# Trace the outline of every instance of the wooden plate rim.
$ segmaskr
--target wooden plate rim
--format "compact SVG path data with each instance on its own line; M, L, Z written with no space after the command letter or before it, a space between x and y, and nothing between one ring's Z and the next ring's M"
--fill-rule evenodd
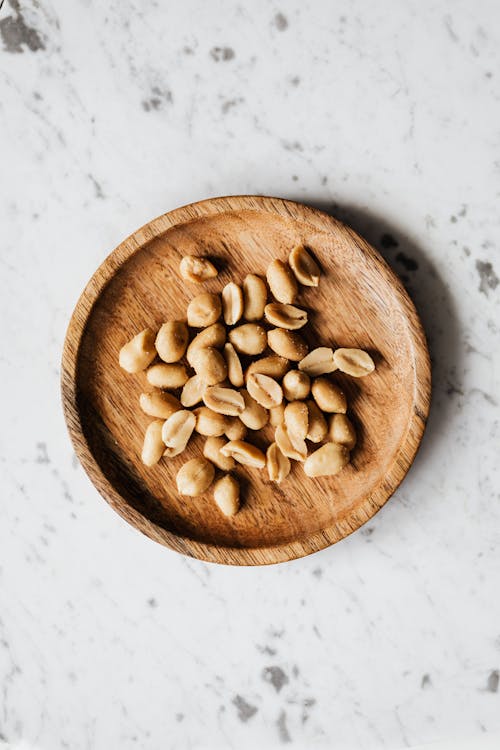
M69 323L63 348L61 374L61 391L64 415L71 440L76 454L93 484L106 501L129 523L154 540L186 555L210 562L239 565L255 565L270 564L292 560L326 548L352 533L375 515L396 490L410 468L423 436L430 407L431 381L430 360L424 331L416 310L400 280L374 248L348 226L319 210L294 201L273 197L245 195L211 198L177 208L150 221L119 244L96 270L78 300ZM307 222L324 231L328 225L349 235L350 239L377 264L387 283L394 289L408 323L413 347L416 389L413 395L412 414L405 436L389 470L369 496L365 497L361 505L341 522L292 542L250 548L223 546L201 542L175 534L155 524L129 505L106 477L96 460L85 438L77 403L77 370L79 350L85 328L95 302L120 266L149 241L161 235L175 225L219 213L241 209L262 210Z

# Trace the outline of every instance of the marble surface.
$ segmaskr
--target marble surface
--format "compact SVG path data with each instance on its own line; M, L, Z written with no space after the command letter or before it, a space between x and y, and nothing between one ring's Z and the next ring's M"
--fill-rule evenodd
M0 746L34 749L281 748L391 749L500 731L500 639L499 350L500 40L498 3L489 0L346 2L284 0L277 2L82 0L6 0L0 12L1 437L0 572ZM173 207L209 196L256 192L303 200L340 216L368 237L402 276L425 323L434 362L434 401L426 437L410 474L392 500L366 527L336 546L306 559L263 569L231 569L188 560L153 543L125 524L99 497L73 455L60 408L59 381L62 342L71 311L84 284L109 251L138 226Z

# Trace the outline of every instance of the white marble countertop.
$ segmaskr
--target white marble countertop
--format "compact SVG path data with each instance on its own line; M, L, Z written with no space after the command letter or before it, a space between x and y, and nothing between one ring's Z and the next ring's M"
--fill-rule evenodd
M1 409L0 604L0 745L41 750L157 750L165 748L296 748L389 749L500 730L500 639L499 350L500 40L498 4L491 0L380 1L338 0L264 2L121 0L6 0L0 14ZM60 350L71 311L87 279L111 249L138 226L173 207L213 195L257 192L302 200L343 217L375 244L403 277L425 323L434 362L434 400L426 437L410 474L392 500L366 527L335 547L305 559L264 569L225 568L186 559L148 540L120 519L95 491L73 455L59 406Z

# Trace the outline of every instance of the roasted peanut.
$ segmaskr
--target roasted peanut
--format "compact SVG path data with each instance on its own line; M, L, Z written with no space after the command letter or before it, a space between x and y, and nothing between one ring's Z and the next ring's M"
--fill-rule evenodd
M165 447L162 438L162 432L163 420L157 419L149 424L145 433L141 457L142 462L149 467L154 465L161 459Z
M195 375L186 382L181 393L180 401L183 407L191 407L201 402L206 385L202 378L197 375Z
M243 389L240 392L244 398L245 404L245 409L239 416L240 419L245 426L253 430L259 430L267 424L268 420L268 411L254 400L250 395L247 390Z
M227 368L225 360L222 354L216 349L212 347L207 347L194 350L192 367L193 366L197 375L202 378L207 385L215 385L225 380L227 376Z
M280 356L293 361L298 361L303 359L307 353L308 347L306 343L299 334L291 331L279 328L275 328L268 331L267 337L269 346L274 352Z
M185 450L194 429L196 421L195 415L191 412L187 410L180 410L171 415L165 422L162 429L162 439L166 447L164 454L169 457L173 457L178 455Z
M258 373L252 373L247 380L247 390L254 400L266 409L277 406L283 401L283 394L281 386L274 379L269 376Z
M223 317L226 324L232 326L242 317L243 311L243 293L240 286L233 282L229 282L222 290L222 303Z
M296 279L288 266L280 260L276 259L269 264L266 275L268 284L271 292L277 301L286 304L292 304L297 296L298 290Z
M248 274L243 281L244 309L244 318L249 321L254 321L261 320L264 315L264 310L267 299L267 288L265 283L262 278L254 274Z
M269 410L269 420L271 425L275 427L283 423L284 419L284 414L285 404L281 403L280 405L273 407Z
M232 329L229 333L229 340L233 345L237 352L250 355L256 355L262 353L266 347L266 332L263 327L254 323L247 323Z
M298 245L291 250L289 257L289 264L296 278L302 285L310 287L317 287L319 283L320 269L316 262L302 245Z
M221 453L226 456L231 456L239 463L261 469L266 465L266 460L262 451L255 446L242 440L237 440L233 441L229 441L226 445L221 448Z
M336 350L333 355L334 362L340 371L355 377L362 377L367 375L374 371L375 365L370 355L366 352L360 349L352 348L341 348Z
M188 329L185 323L181 321L168 321L162 325L156 337L155 344L159 357L165 362L169 363L178 362L184 355L189 339Z
M225 434L229 440L241 440L245 438L247 433L247 428L243 422L237 417L227 417L227 426L225 432Z
M233 476L227 474L215 482L214 489L214 499L217 505L223 514L227 516L234 516L238 511L240 507L240 490L238 482Z
M304 464L304 471L308 477L332 476L340 472L346 466L349 461L349 452L345 446L332 443L326 443L310 455L306 460Z
M335 443L343 445L350 451L353 449L356 444L356 432L350 420L345 414L339 413L335 413L330 417L329 426L329 438Z
M268 473L270 480L280 483L289 475L291 468L291 464L289 458L282 453L277 444L274 441L268 448L266 454L266 464Z
M226 361L228 376L228 378L232 385L238 387L242 387L244 383L243 371L240 360L236 351L231 343L226 343L224 347L224 356Z
M167 389L173 389L181 387L185 385L189 378L187 370L184 365L176 363L170 364L157 364L149 367L146 374L146 378L151 385L158 388Z
M203 396L204 404L215 412L229 416L238 416L245 408L245 403L242 395L236 390L220 386L212 386L206 388Z
M334 361L333 356L333 349L326 347L320 347L313 350L308 354L299 362L298 366L300 370L313 377L332 372L338 369Z
M235 462L231 456L226 456L221 453L221 448L227 444L227 440L223 437L219 436L211 436L213 437L208 437L205 443L203 451L203 455L209 460L218 468L224 471L229 471L234 468Z
M222 310L220 296L212 293L203 293L193 298L189 303L187 309L187 321L189 326L197 328L205 328L215 323L221 315Z
M214 411L206 406L201 406L192 411L196 418L195 431L200 434L206 436L220 436L224 434L227 426L227 422L225 416Z
M217 276L218 272L214 265L206 258L188 255L183 257L180 263L180 275L186 280L196 283L201 283Z
M306 399L310 392L310 378L306 373L298 370L290 370L284 377L282 382L283 394L288 401L301 400Z
M268 375L276 379L283 377L289 366L288 360L282 357L275 355L270 355L254 361L248 367L245 374L247 379L252 373L258 373Z
M125 370L130 373L136 373L146 369L156 356L157 353L154 344L155 336L152 330L147 328L136 335L120 349L119 356L119 365Z
M293 445L284 424L284 423L277 426L275 432L275 440L281 452L286 456L295 460L304 461L307 456L307 447L304 441L301 442L304 444L299 444L299 450Z
M193 366L195 352L202 348L213 347L217 349L222 348L226 340L226 328L220 323L215 323L201 331L196 335L187 348L186 356L190 365Z
M140 394L139 401L140 406L143 412L150 416L162 419L168 419L170 415L182 408L178 399L171 394L159 390Z
M347 404L345 395L339 386L323 377L319 377L313 381L311 389L312 395L318 406L322 411L329 413L335 412L345 414L347 409Z
M307 401L308 413L308 433L306 437L309 440L314 443L322 442L325 438L328 430L326 421L322 413L314 401L312 399Z
M307 312L293 305L278 303L270 303L265 306L265 316L268 322L275 326L290 330L300 329L307 323L308 319Z
M309 417L307 403L300 401L293 401L285 406L284 417L284 423L293 446L300 452L303 452L303 443L308 433L308 427Z
M195 497L201 494L207 490L213 481L215 474L215 468L206 458L198 457L190 460L183 465L179 470L177 474L176 480L178 492L182 495Z

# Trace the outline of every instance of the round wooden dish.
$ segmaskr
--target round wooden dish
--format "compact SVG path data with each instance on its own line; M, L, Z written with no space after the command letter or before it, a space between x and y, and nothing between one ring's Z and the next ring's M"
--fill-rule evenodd
M430 364L424 333L414 307L402 285L377 252L348 227L318 210L276 198L242 196L212 199L176 209L148 223L119 245L94 274L77 304L68 329L62 361L62 395L66 420L76 453L98 491L122 517L151 538L182 553L211 562L248 565L275 563L303 556L329 546L359 528L379 510L401 482L413 461L424 431L430 400ZM248 271L264 274L269 262L276 257L285 259L293 246L301 242L312 248L324 271L318 289L302 288L298 302L311 311L306 335L311 347L323 345L358 347L372 351L377 367L373 375L360 379L334 374L345 390L359 437L350 465L334 478L309 479L298 463L281 486L269 481L266 472L237 468L242 481L244 506L235 518L225 519L214 504L210 491L198 498L179 498L174 476L184 461L201 453L204 439L197 435L183 455L148 469L139 461L144 430L150 419L139 410L138 397L146 385L145 374L129 375L118 367L118 353L121 346L141 329L159 327L166 319L184 319L188 300L201 290L218 291L231 279L241 282ZM184 282L178 275L179 261L187 253L213 256L220 269L219 276L201 287Z

